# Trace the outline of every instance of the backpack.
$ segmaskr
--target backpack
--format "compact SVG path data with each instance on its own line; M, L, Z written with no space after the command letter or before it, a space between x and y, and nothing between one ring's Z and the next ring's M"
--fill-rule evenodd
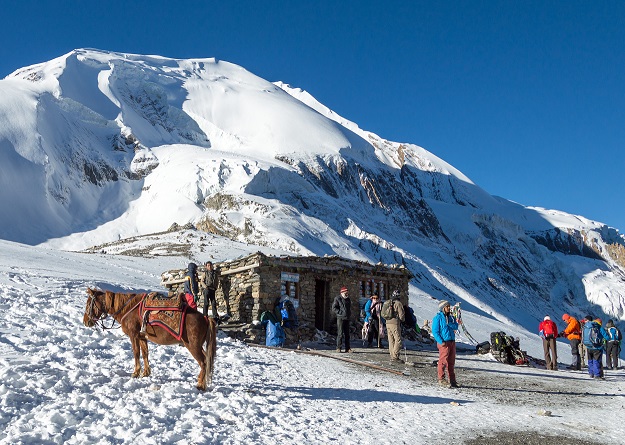
M266 328L266 346L272 346L283 347L286 337L284 330L280 324L281 323L274 323L268 320Z
M410 306L406 305L404 305L405 315L405 324L410 328L415 328L418 333L419 329L417 327L417 320L413 310Z
M500 331L498 332L492 332L491 335L491 342L490 340L492 352L493 351L498 352L504 349L506 345L506 336L505 332Z
M583 343L587 348L594 349L601 349L603 345L603 338L600 332L600 328L598 324L594 322L588 321L584 324L583 333Z
M477 344L476 347L476 353L479 354L485 354L489 353L491 349L491 343L487 341Z
M386 320L390 320L394 318L395 318L393 303L393 300L388 300L383 303L381 311L381 317L385 319Z
M280 303L280 312L283 326L288 328L292 328L297 327L298 322L297 320L297 316L295 307L292 301L287 299Z
M265 311L260 315L259 320L261 323L265 323L269 321L273 323L277 323L278 321L274 313L273 313L269 311Z
M606 330L609 336L609 341L620 341L622 340L622 336L621 331L617 328L613 326Z

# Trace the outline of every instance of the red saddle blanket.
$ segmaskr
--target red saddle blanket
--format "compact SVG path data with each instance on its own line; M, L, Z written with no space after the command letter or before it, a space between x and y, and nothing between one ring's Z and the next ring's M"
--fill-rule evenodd
M139 310L142 317L148 312L146 321L148 326L163 328L178 340L182 337L184 322L188 306L182 304L182 300L180 295L176 295L172 297L168 297L158 293L152 292L145 297L140 306Z

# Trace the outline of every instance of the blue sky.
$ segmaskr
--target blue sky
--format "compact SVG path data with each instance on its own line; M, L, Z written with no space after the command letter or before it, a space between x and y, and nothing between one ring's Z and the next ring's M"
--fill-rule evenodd
M625 47L625 2L609 1L363 1L160 1L64 1L4 0L0 31L0 78L23 66L52 59L80 47L181 58L212 57L233 62L268 80L280 80L306 90L334 111L388 140L418 144L455 166L488 192L523 204L562 210L606 223L625 233Z

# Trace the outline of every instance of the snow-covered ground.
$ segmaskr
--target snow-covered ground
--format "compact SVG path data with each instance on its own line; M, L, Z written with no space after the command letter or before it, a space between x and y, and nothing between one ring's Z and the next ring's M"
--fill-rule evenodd
M583 373L568 371L549 372L541 369L505 366L485 356L462 354L458 361L458 379L465 386L457 391L436 387L432 368L424 364L436 357L431 351L407 351L420 365L403 369L407 375L398 375L323 357L247 346L220 333L213 388L203 393L195 388L198 366L184 347L151 345L152 376L133 380L130 341L118 330L98 331L82 325L87 285L115 289L159 289L161 272L185 264L186 259L173 257L146 259L109 255L69 253L0 241L0 444L64 443L75 444L163 443L290 444L363 443L455 443L485 435L482 443L493 443L488 437L503 432L533 432L575 439L580 443L624 443L625 427L618 419L624 409L625 371L610 373L605 381L592 381ZM491 327L469 316L465 321L474 338L487 338ZM527 347L532 354L538 354L537 338L526 331ZM560 346L561 362L568 363L568 348L563 342ZM362 349L349 358L368 357ZM549 443L574 443L567 439L558 439ZM541 410L551 411L551 416L540 415Z

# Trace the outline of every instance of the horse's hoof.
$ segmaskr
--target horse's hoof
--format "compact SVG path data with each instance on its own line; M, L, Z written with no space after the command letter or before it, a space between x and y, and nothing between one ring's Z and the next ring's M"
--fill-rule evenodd
M140 376L140 372L138 371L134 372L133 371L132 378L138 378Z

